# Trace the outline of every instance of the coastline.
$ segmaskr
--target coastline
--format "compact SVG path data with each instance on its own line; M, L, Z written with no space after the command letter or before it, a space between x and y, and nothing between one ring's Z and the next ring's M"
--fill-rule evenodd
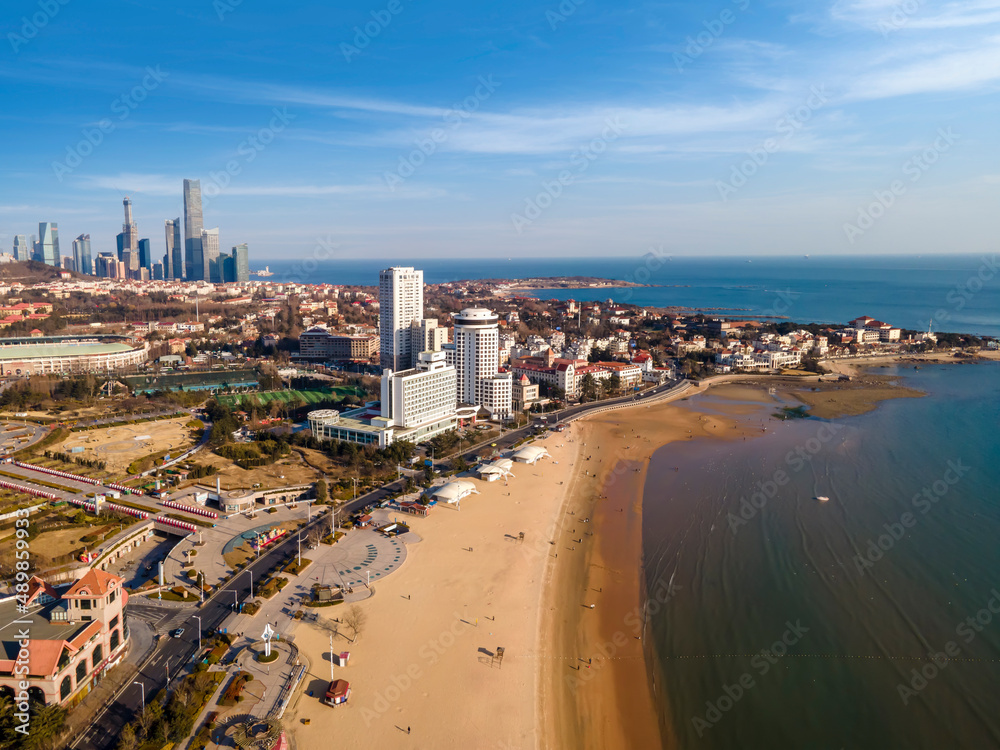
M665 713L655 653L645 637L646 606L666 606L674 593L671 581L657 581L647 589L642 559L642 507L647 468L653 453L672 442L700 438L735 439L752 434L725 415L704 414L666 401L596 415L575 422L573 437L584 448L573 488L563 510L565 527L556 545L566 551L548 561L553 572L544 597L551 607L543 612L539 637L554 648L553 658L540 660L540 736L542 748L591 748L677 747L670 716ZM557 564L571 554L569 564ZM591 523L577 523L588 516ZM585 528L593 526L591 537Z

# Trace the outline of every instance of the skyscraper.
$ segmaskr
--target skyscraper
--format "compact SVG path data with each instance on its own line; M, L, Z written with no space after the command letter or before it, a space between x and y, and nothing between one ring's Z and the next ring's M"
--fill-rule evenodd
M383 369L404 370L414 367L419 353L414 351L410 325L423 319L423 272L410 267L391 267L380 272L379 289L380 319L380 364Z
M24 261L31 260L32 250L25 235L14 235L13 254L16 261Z
M203 267L201 279L215 283L222 283L222 267L220 258L219 239L219 228L209 229L201 232L201 241L203 261Z
M153 262L151 244L148 238L138 240L138 247L139 267L144 268L148 271L151 279Z
M511 414L512 382L509 373L499 374L499 339L498 316L490 310L483 308L468 308L453 317L454 328L453 361L457 375L458 402L479 405L489 410L494 417L507 418Z
M52 266L60 266L60 254L57 223L51 222L41 222L39 225L39 240L36 244L36 255L35 259Z
M185 179L183 183L184 216L185 224L185 258L186 278L190 280L199 280L204 279L204 262L202 244L203 221L200 180L193 180Z
M93 275L93 265L92 260L90 235L81 234L73 243L73 256L76 271L83 274Z
M179 217L165 222L166 251L164 262L165 279L181 279L185 278L184 257L184 247L181 241L181 221Z
M249 282L249 268L248 245L244 242L232 248L233 270L233 276L232 281L240 283Z

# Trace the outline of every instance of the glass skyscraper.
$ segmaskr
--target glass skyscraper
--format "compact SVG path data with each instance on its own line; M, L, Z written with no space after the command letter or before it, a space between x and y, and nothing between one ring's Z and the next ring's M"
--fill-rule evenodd
M185 231L185 256L186 278L190 280L200 280L209 278L205 275L205 264L202 244L203 220L200 180L193 180L185 179L183 183L183 192Z
M219 243L219 232L218 228L208 230L203 230L201 236L203 263L201 279L215 283L223 282Z
M26 261L31 260L31 248L25 235L15 235L14 239L13 252L15 260L20 261Z
M138 247L139 267L147 269L149 272L151 278L152 275L152 268L153 262L151 252L151 244L149 239L145 238L138 241Z
M173 220L167 220L165 224L166 246L166 253L164 261L164 271L166 279L181 279L185 278L184 255L184 247L181 241L181 221L179 217Z
M52 266L59 266L61 262L59 244L57 223L51 222L41 222L39 225L39 240L36 246L36 260Z
M249 282L249 268L248 245L244 242L232 248L233 268L233 277L230 281L237 282Z
M82 235L73 241L73 257L75 270L80 273L88 275L93 275L93 267L90 235Z

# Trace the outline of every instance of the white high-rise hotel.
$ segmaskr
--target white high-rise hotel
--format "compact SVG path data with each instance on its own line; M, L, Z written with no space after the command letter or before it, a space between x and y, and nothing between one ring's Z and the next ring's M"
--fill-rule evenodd
M415 323L419 324L423 317L423 272L410 267L391 267L380 272L379 289L380 321L380 363L382 368L397 371L410 369L416 365L419 352L413 349L414 338L410 327Z
M444 347L450 363L454 365L457 375L458 403L479 405L489 411L492 418L505 419L510 417L512 406L512 379L510 373L499 373L499 339L498 316L491 311L483 308L466 308L454 317L453 344Z

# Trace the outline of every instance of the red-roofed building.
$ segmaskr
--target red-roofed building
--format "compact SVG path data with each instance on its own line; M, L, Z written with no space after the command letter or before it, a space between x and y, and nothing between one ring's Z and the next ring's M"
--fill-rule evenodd
M98 570L91 570L66 589L60 590L37 577L31 577L25 600L7 599L0 603L0 695L19 700L28 700L49 704L74 705L87 694L120 659L127 647L128 639L124 610L128 597L123 587L124 578ZM17 611L22 604L28 608L26 612Z

